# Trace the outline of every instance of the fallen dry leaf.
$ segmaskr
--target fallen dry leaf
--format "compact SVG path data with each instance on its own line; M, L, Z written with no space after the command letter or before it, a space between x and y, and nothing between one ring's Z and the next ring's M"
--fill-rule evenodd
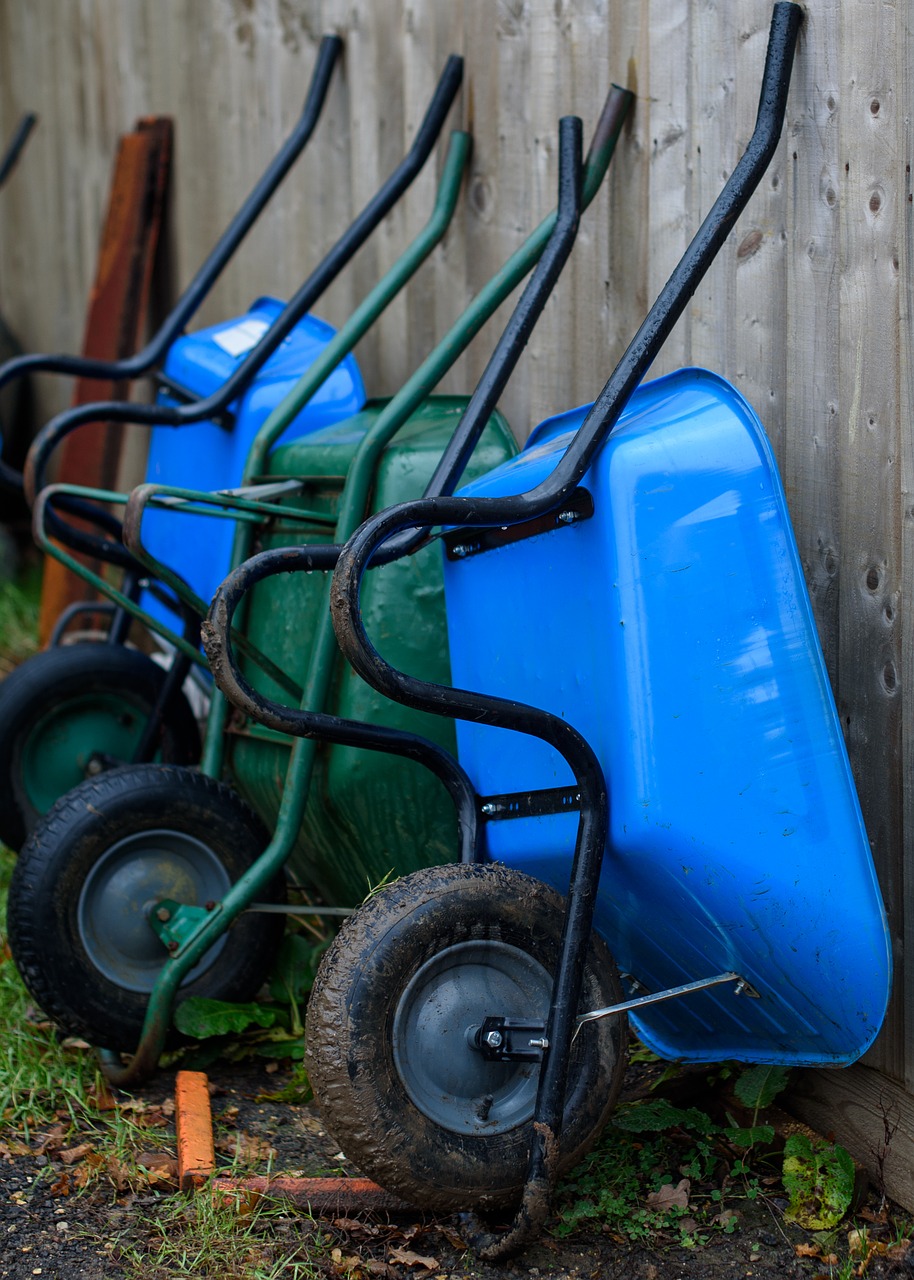
M16 1139L12 1139L7 1143L0 1143L0 1158L11 1161L14 1156L28 1155L33 1154L32 1148L26 1144Z
M445 1225L438 1223L435 1228L440 1235L442 1235L451 1247L462 1252L466 1250L468 1246L465 1240L461 1237L457 1231Z
M95 1151L89 1151L78 1164L73 1176L72 1185L78 1189L87 1186L92 1179L106 1164L105 1159Z
M52 1183L49 1189L49 1194L54 1197L70 1195L70 1175L68 1171L64 1170L56 1181Z
M177 1186L178 1180L178 1166L175 1158L164 1152L147 1152L140 1154L137 1158L137 1165L145 1171L146 1177L150 1185L165 1188L173 1188Z
M713 1216L711 1220L712 1223L725 1227L730 1222L734 1220L738 1220L739 1215L733 1209L726 1209Z
M430 1271L438 1269L439 1263L437 1259L422 1256L412 1251L395 1247L390 1250L389 1261L412 1267L419 1267Z
M236 1157L240 1160L251 1163L266 1161L276 1159L277 1151L267 1140L240 1130L231 1135L221 1139L215 1143L215 1149L221 1153Z
M657 1209L662 1211L674 1207L687 1208L689 1203L690 1180L684 1177L675 1187L671 1184L666 1184L648 1195L645 1202L648 1207Z
M32 1149L37 1154L47 1154L59 1151L65 1139L66 1130L64 1124L57 1124L45 1133L37 1134Z
M799 1257L805 1257L816 1258L821 1257L821 1251L818 1245L813 1243L802 1242L795 1245L795 1254Z
M348 1218L338 1218L332 1220L332 1225L340 1230L346 1231L350 1235L366 1236L373 1238L379 1236L381 1228L376 1224L366 1221Z
M57 1154L56 1158L66 1165L71 1165L85 1158L93 1150L92 1143L85 1142L68 1149L60 1150Z
M105 1163L106 1171L112 1183L117 1191L126 1191L130 1186L133 1172L130 1166L120 1160L112 1154Z
M357 1255L343 1255L342 1250L335 1247L331 1252L331 1259L334 1271L348 1277L357 1278L364 1274L362 1261Z
M97 1085L87 1090L87 1100L98 1112L105 1112L118 1109L119 1104L104 1082L100 1081Z

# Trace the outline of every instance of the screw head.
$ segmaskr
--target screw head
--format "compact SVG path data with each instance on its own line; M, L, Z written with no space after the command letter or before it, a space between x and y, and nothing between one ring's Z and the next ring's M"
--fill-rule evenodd
M462 558L466 556L467 552L466 546L462 545L456 545L451 548L452 555L457 558Z
M172 940L167 944L167 948L169 952L173 953L178 950L179 944L177 940Z
M498 1030L490 1030L485 1037L485 1043L491 1048L500 1048L503 1042L503 1036Z
M156 914L157 919L163 923L168 921L171 917L171 913L168 908L162 906L157 909Z

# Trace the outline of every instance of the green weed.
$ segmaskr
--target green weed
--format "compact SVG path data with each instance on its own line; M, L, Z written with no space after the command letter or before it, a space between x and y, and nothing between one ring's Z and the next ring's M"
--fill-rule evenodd
M191 1198L176 1193L157 1202L155 1216L135 1216L130 1227L113 1242L112 1255L123 1268L124 1280L170 1280L174 1277L191 1276L202 1278L236 1276L252 1280L314 1280L326 1271L315 1264L326 1261L330 1253L329 1242L313 1221L297 1213L293 1214L279 1201L242 1192L227 1194L211 1186L202 1188Z
M17 1035L0 1039L0 1135L12 1133L28 1142L37 1129L65 1119L75 1127L92 1106L92 1098L102 1086L93 1056L82 1047L60 1040L54 1028L32 1004L14 966L4 933L6 891L14 862L14 856L0 845L0 1025L17 1028Z
M37 636L41 575L40 566L31 562L15 580L0 579L0 678L37 649Z

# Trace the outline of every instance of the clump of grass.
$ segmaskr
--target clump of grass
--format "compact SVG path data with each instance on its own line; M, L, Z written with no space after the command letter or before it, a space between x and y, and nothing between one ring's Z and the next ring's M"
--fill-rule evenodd
M201 1188L192 1199L177 1193L158 1202L154 1217L139 1216L113 1243L111 1254L123 1268L124 1280L167 1280L183 1276L207 1278L244 1277L254 1280L314 1280L325 1273L331 1242L311 1219L290 1212L288 1206L277 1200L247 1192L227 1193L212 1186Z
M75 1125L94 1107L93 1098L103 1088L93 1055L60 1039L54 1028L33 1005L15 968L5 934L6 896L15 856L0 845L0 1025L17 1027L17 1034L0 1041L0 1134L12 1134L28 1142L36 1129L53 1123L66 1114Z
M13 580L0 577L0 678L36 650L41 580L41 572L39 564L31 563Z

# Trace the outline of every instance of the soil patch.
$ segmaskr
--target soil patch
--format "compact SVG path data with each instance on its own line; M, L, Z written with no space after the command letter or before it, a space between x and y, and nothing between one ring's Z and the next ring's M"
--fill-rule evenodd
M250 1269L217 1271L204 1261L193 1271L174 1263L151 1264L142 1272L153 1280L171 1275L328 1276L431 1280L572 1280L599 1276L603 1280L780 1280L914 1275L914 1254L898 1241L901 1216L870 1190L856 1207L873 1245L865 1271L848 1253L848 1225L820 1241L786 1222L777 1195L732 1201L739 1225L732 1234L717 1233L691 1249L661 1235L641 1244L589 1223L560 1237L562 1209L573 1192L559 1196L551 1227L519 1257L498 1265L481 1264L466 1248L459 1217L436 1219L413 1214L314 1219L296 1205L280 1206L268 1222L251 1230ZM155 1247L155 1219L191 1203L174 1191L173 1074L163 1073L132 1101L124 1116L134 1128L130 1153L112 1157L109 1134L104 1157L94 1150L91 1121L77 1133L68 1128L65 1147L55 1144L62 1134L31 1134L28 1143L0 1142L0 1280L27 1280L35 1276L88 1280L139 1274L135 1258ZM283 1067L220 1062L209 1069L218 1163L239 1173L280 1173L300 1176L357 1173L339 1153L311 1105L271 1099L289 1080ZM629 1097L644 1091L644 1073L635 1066L626 1081ZM233 1210L242 1222L252 1214L252 1204L242 1201Z

